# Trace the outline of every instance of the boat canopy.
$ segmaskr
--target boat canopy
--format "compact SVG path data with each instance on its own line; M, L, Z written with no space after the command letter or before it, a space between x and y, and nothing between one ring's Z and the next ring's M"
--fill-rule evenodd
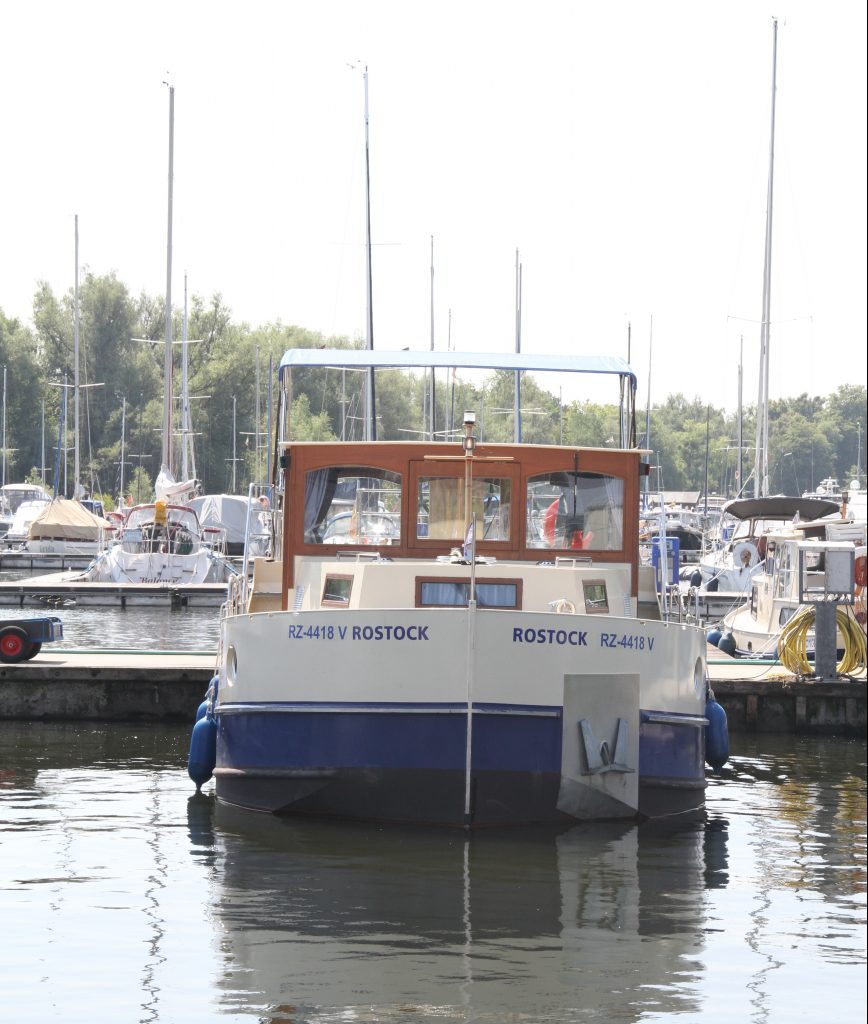
M791 520L798 514L800 521L810 521L841 512L839 503L828 499L810 498L792 496L779 495L766 497L735 499L725 504L722 512L740 520L757 519L772 519Z
M634 393L637 385L636 376L629 364L619 356L547 355L524 352L516 353L491 353L448 351L433 351L294 348L286 351L280 363L280 371L301 367L388 368L432 369L483 369L496 370L611 374L628 379Z
M377 369L408 369L422 372L440 369L447 371L456 369L519 372L535 372L604 375L617 376L619 385L620 441L621 447L636 448L636 429L635 406L637 383L636 376L629 364L620 357L566 354L550 355L522 352L506 353L446 351L424 350L420 351L400 350L293 348L285 352L279 367L279 375L283 388L291 394L291 370L306 368L324 368L369 370L371 378Z

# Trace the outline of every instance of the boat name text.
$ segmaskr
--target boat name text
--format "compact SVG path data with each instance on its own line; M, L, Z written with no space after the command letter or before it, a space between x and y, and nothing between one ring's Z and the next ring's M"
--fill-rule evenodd
M525 644L545 644L589 647L587 630L541 629L513 627L513 642ZM622 648L636 650L653 650L654 638L642 635L602 632L599 637L599 646L607 649Z
M288 630L288 639L305 640L343 640L348 638L354 640L428 640L428 626L352 626L313 626L289 625Z

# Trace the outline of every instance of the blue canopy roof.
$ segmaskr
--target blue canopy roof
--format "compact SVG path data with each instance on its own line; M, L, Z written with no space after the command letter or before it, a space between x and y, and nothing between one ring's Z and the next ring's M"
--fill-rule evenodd
M359 349L294 348L286 351L280 363L280 371L300 367L389 368L406 368L422 370L433 368L475 369L610 374L628 378L634 391L636 387L636 376L628 363L620 357L609 356L561 355L543 355L525 352L517 353L492 353L448 351L394 351Z

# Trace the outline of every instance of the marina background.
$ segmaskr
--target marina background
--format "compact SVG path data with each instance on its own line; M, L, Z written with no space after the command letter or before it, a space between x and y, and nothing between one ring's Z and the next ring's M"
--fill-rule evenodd
M0 70L3 93L17 98L5 110L4 246L0 255L0 310L27 324L40 280L62 296L74 286L73 217L79 215L82 265L97 276L115 271L133 294L161 295L165 281L168 80L176 89L174 248L178 305L182 272L205 302L219 291L238 322L294 324L330 336L364 337L366 301L364 67L368 67L375 346L426 349L430 339L431 239L434 244L434 334L437 349L511 351L515 340L515 250L523 266L522 344L525 351L607 351L624 356L631 323L635 368L655 401L676 392L735 409L740 338L744 337L745 395L756 400L770 109L772 17L780 19L770 395L773 400L866 380L866 10L862 4L816 5L806 1L648 4L626 0L600 6L548 0L531 11L521 2L442 3L425 17L392 0L363 7L343 0L323 6L256 0L244 12L225 2L151 3L148 17L101 0L79 7L45 0L4 10L4 36L11 41Z

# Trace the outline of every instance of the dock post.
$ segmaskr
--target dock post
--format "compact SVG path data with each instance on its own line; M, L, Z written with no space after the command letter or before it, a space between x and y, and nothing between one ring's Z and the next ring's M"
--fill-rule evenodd
M836 671L837 661L837 642L836 638L837 622L837 602L833 601L818 601L815 605L815 668L817 676L822 679L833 680L837 677Z

